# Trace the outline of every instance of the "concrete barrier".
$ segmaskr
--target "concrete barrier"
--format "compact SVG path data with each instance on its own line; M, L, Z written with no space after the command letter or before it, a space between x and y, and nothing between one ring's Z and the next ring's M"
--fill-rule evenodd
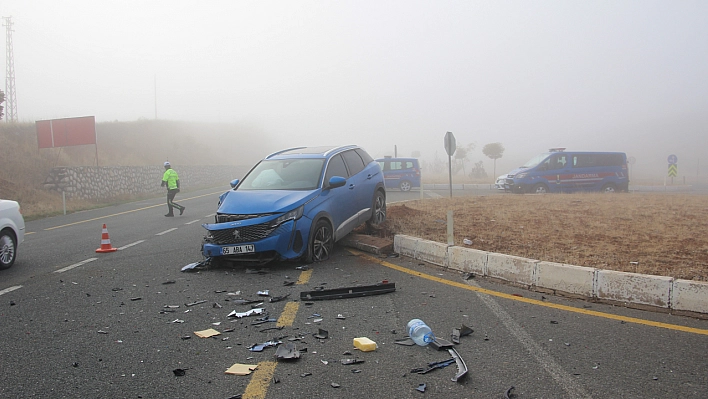
M593 288L595 269L586 267L556 263L552 262L541 261L537 263L536 272L536 285L543 288L560 291L571 294L580 295L587 297L592 297L594 292Z
M418 243L421 239L415 237L403 235L394 235L394 252L395 252L408 257L415 258L416 249Z
M415 250L415 254L414 258L420 260L432 263L441 266L448 267L448 249L449 245L433 241L420 239L418 242Z
M679 279L674 280L671 299L671 308L676 310L691 311L693 312L708 313L708 282L703 282Z
M670 304L671 292L673 284L673 277L666 277L623 272L608 270L597 270L595 274L596 278L595 289L595 296L599 299L604 299L637 304L649 305L664 308L668 308Z
M536 265L539 261L515 256L493 253L489 253L487 257L487 276L521 284L525 284L530 286L536 284L535 278Z
M486 273L488 253L484 251L456 246L452 246L448 248L448 266L453 269L465 272L469 272L484 276Z

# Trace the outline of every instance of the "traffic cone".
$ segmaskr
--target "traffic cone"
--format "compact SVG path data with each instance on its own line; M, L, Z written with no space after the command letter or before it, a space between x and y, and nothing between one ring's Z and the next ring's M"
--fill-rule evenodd
M94 252L100 253L113 252L118 250L118 248L112 247L108 233L106 225L107 224L103 224L102 231L101 242L101 246Z

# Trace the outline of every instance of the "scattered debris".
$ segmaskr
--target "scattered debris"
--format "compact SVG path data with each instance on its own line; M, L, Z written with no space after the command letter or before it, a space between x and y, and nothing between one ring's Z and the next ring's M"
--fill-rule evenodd
M382 282L375 285L348 287L324 290L320 290L301 292L300 297L301 300L322 300L335 299L350 298L373 295L385 294L395 291L395 283Z
M554 320L552 320L551 319L550 324L558 324L558 321Z
M269 291L270 290L261 290L263 291L258 291L257 294L258 296L262 296L266 297L270 296Z
M339 388L340 386L339 384L332 382L331 385L331 387L335 388Z
M377 343L368 338L364 337L360 337L358 338L354 338L353 340L353 344L355 347L363 352L373 351L377 349Z
M259 330L259 332L264 332L272 330L281 330L285 327L283 326L277 326L275 327L271 327Z
M328 337L328 332L327 330L319 329L317 334L313 334L314 337L318 339L327 339Z
M176 319L171 322L172 323L184 323L184 320L178 319Z
M194 302L185 304L185 306L189 307L193 306L207 302L206 300L199 300Z
M309 270L309 266L305 265L301 266L299 266L295 267L296 270L300 270L304 271Z
M137 301L143 299L140 297L135 297L133 298L129 299L132 301Z
M411 346L416 345L414 341L410 338L404 338L402 339L398 339L394 341L395 344L407 346Z
M297 349L294 343L289 342L284 345L278 346L276 350L275 355L277 359L287 360L300 359L301 353Z
M280 345L283 342L279 341L272 341L272 340L260 344L256 344L252 345L248 348L251 352L261 352L266 348Z
M196 331L195 330L194 334L201 338L208 338L214 336L216 336L222 334L218 331L214 329L206 329L208 330Z
M245 272L247 274L266 274L270 273L270 271L266 269L249 269L247 268Z
M220 309L224 307L218 303L214 302L216 303L213 303L212 307L215 308L217 308Z
M515 395L511 392L516 388L513 386L510 387L510 388L506 390L505 395L505 399L511 399L513 395L514 397Z
M463 274L463 279L465 280L469 280L475 278L475 274L471 272Z
M351 372L357 374L355 373L359 373L362 371L358 369L352 369Z
M342 365L349 365L363 363L364 361L364 360L356 358L347 358L345 359L341 359L340 361Z
M249 375L254 370L258 367L258 365L238 364L234 364L225 371L225 374L237 375L242 376Z
M278 302L288 298L290 295L290 293L287 294L282 296L272 297L269 300L269 302Z
M173 372L174 375L179 377L180 376L184 376L186 373L186 369L176 368L178 369L174 369Z
M234 317L239 318L246 317L254 315L259 315L263 314L264 310L263 308L257 308L244 312L236 312L235 310L230 313L227 317Z
M473 244L472 240L471 240L467 238L466 238L464 239L463 240L463 244L467 245L471 245Z
M466 375L468 371L466 364L459 354L455 349L456 348L452 348L447 350L455 360L458 369L458 373L451 379L454 382L456 382Z
M424 393L427 387L428 386L424 383L422 383L415 389L418 391Z
M434 370L446 367L455 362L455 358L451 358L446 360L435 362L428 363L427 368L420 368L412 369L410 373L425 374Z
M312 374L313 373L306 372L304 373L303 373L299 376L304 377L311 376Z
M270 322L277 322L277 319L273 318L269 318L266 314L266 316L256 319L253 323L252 321L251 325L258 325Z
M191 339L191 336L190 335L186 335L181 337L182 340L186 340Z
M183 272L192 271L203 268L209 265L210 264L211 258L207 258L207 259L197 262L191 263L181 268L182 273Z
M347 318L341 314L338 314L336 317L336 319L343 320L344 320Z
M401 255L398 253L392 253L387 255L388 258L397 258Z
M239 305L244 305L249 304L260 303L263 301L259 300L241 299L237 299L230 302L233 302Z
M108 333L107 331L99 330L98 329L97 333L102 334L108 334Z
M286 280L285 282L284 280L283 286L291 286L295 284L295 281L290 281Z
M172 284L174 284L177 282L174 280L169 280L162 283L164 285Z
M454 344L458 344L460 343L459 338L471 334L474 330L467 326L463 324L459 329L454 327L451 336L451 340Z
M453 347L453 343L444 339L436 337L430 344L431 347L437 350L445 350L449 349Z

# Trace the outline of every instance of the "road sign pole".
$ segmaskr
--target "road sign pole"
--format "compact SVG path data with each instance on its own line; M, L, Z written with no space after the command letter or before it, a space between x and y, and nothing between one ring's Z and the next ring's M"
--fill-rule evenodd
M452 156L448 155L449 173L449 186L450 198L452 198L452 182L451 163L451 157Z

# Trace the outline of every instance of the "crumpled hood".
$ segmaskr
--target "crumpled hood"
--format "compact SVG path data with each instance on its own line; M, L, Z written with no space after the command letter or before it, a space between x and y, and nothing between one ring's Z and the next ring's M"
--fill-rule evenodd
M301 205L318 194L320 190L291 191L287 190L233 190L226 193L218 210L219 213L230 214L251 214L276 213L289 211Z
M513 170L507 173L509 174L506 175L515 176L519 173L524 172L522 171L527 171L530 169L528 168L517 168Z

